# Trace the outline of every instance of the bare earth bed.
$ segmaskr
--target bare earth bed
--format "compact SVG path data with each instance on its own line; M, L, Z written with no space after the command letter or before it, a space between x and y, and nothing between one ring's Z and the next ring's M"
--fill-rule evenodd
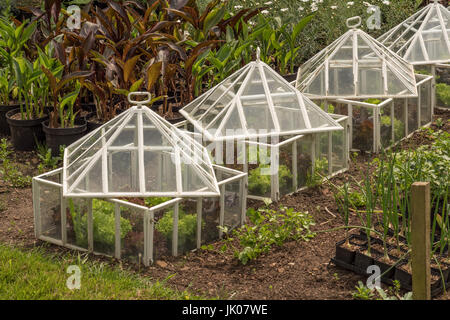
M279 248L275 248L268 254L245 266L239 265L232 256L219 253L219 250L200 250L178 258L169 257L163 261L157 261L153 266L146 268L91 255L92 259L123 265L151 278L162 280L173 274L167 283L181 290L186 289L213 297L239 299L350 299L358 280L366 281L364 278L329 264L330 258L334 255L335 243L343 238L343 231L319 233L309 242L290 242ZM0 179L0 200L6 205L6 210L0 213L0 242L25 248L44 245L48 251L65 253L67 249L47 244L34 238L32 199L31 189L8 189ZM281 205L312 213L316 222L315 231L332 229L342 225L330 187L325 184L316 188L285 197L278 203L271 206L276 207ZM365 173L365 169L374 156L358 155L352 162L350 170L334 178L332 182L340 184L351 175L358 179ZM32 174L37 164L37 159L35 153L19 153L15 157L24 168L24 173ZM425 133L415 133L412 137L401 143L396 149L412 149L419 145L431 143ZM450 119L450 111L437 111L435 118ZM450 294L443 294L438 299L450 299ZM448 121L443 129L450 132L450 126ZM221 242L213 244L216 249L220 248ZM257 207L261 203L250 203L251 206Z

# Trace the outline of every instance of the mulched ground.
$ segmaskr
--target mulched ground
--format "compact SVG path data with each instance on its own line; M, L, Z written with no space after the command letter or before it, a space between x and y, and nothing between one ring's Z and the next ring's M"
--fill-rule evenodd
M200 250L178 258L169 257L163 261L158 261L151 267L138 269L136 265L129 265L125 262L119 263L153 279L162 280L173 275L166 283L182 290L187 289L193 292L226 299L350 299L359 279L364 282L365 278L329 264L330 258L334 255L335 243L343 238L343 231L320 233L309 242L290 242L279 248L275 248L268 254L245 266L240 265L229 255L220 254L218 250ZM28 248L36 246L45 246L49 252L65 253L69 250L34 240L33 218L31 189L14 190L3 188L0 180L0 200L6 204L6 210L0 213L0 242ZM333 196L332 189L325 185L282 198L280 203L271 205L275 207L281 205L292 207L300 211L307 211L314 215L316 223L314 230L327 230L342 226ZM340 184L351 176L360 179L366 172L367 164L374 156L360 154L353 160L349 171L332 179L333 183ZM409 139L400 144L396 149L405 148L412 148L432 142L425 134L416 133ZM35 163L35 153L17 155L17 159L26 159L32 168ZM436 111L435 118L450 119L450 111ZM92 259L104 261L115 264L120 262L91 255ZM448 122L443 129L450 132L450 126ZM450 299L449 294L438 297L442 299ZM213 244L216 249L220 248L221 242ZM356 216L351 217L356 222ZM250 203L253 207L258 204Z

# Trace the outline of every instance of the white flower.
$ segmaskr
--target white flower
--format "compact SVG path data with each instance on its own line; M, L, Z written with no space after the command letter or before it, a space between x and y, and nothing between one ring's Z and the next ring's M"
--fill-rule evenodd
M331 6L330 8L334 10L337 9L337 6Z
M270 12L267 10L262 10L261 13L263 14L267 14Z
M237 5L233 7L235 8L233 9L240 9L244 7L241 5Z
M282 8L281 11L282 12L288 11L290 9L286 8Z
M383 4L388 5L390 5L390 1L386 0L383 0Z

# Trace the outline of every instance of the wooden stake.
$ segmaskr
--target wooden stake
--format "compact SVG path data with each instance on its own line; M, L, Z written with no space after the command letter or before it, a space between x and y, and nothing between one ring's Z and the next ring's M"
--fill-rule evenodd
M412 253L412 276L413 298L415 300L431 300L431 292L430 285L431 281L430 268L430 182L416 182L412 184L411 197L412 210L411 231Z

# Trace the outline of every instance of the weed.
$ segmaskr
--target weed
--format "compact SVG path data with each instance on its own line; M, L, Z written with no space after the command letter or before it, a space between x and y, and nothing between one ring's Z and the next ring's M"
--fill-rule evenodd
M314 169L312 173L308 173L307 178L306 185L309 187L315 187L321 184L328 171L328 159L326 158L318 158L320 159L316 159L314 165Z
M57 168L59 164L62 159L61 154L61 149L60 152L60 156L53 157L52 155L52 151L49 147L48 149L45 144L42 144L38 143L37 148L37 153L39 158L41 162L39 163L38 168L39 173L43 173L47 170L52 170ZM63 150L62 148L62 154L64 151Z
M402 296L401 297L400 290L400 284L396 279L393 283L393 287L389 287L387 290L377 287L371 289L364 285L362 281L358 281L358 285L356 287L356 291L352 293L352 298L359 300L412 300L412 292L409 292Z
M30 186L32 181L31 177L27 175L23 175L11 161L10 156L12 152L8 150L7 140L4 137L0 142L0 159L2 162L0 169L0 173L2 176L4 181L14 188L25 188Z
M356 291L352 293L352 295L353 299L360 300L371 300L375 297L374 290L369 288L368 287L364 285L362 281L358 281L358 285L356 287L355 285Z

